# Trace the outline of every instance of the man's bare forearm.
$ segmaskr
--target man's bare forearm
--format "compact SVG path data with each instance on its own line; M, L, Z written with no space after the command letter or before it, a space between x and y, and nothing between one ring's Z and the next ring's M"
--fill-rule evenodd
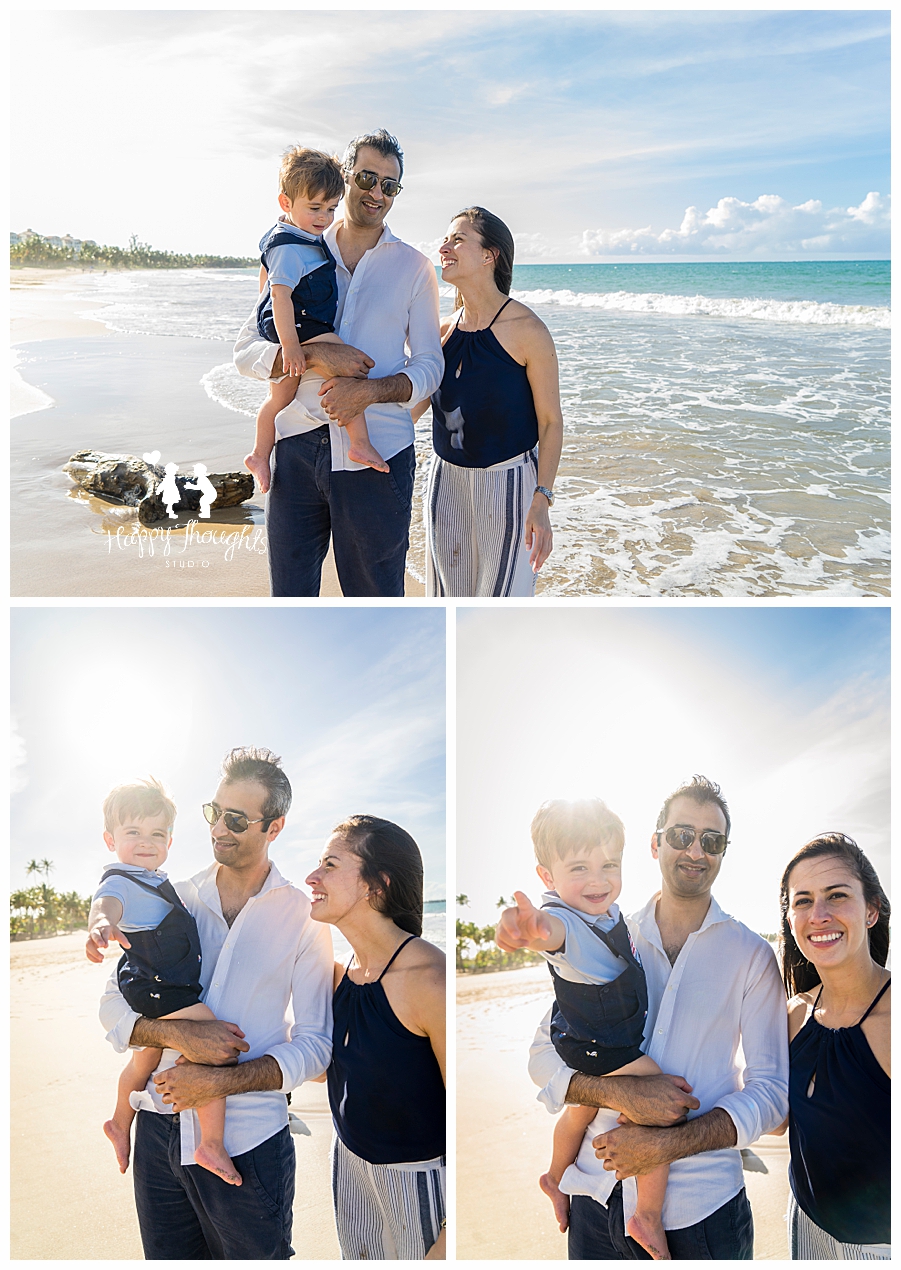
M701 1103L690 1093L691 1087L682 1078L666 1074L642 1076L621 1075L607 1076L591 1076L576 1072L572 1075L565 1099L566 1103L612 1109L625 1115L635 1124L666 1126L676 1124L689 1111L698 1109Z
M368 381L377 394L374 398L374 403L409 402L412 396L412 382L405 373L399 373L390 376Z
M215 1079L220 1088L220 1096L259 1091L276 1091L282 1088L284 1078L281 1068L275 1058L270 1055L264 1055L259 1058L232 1066L215 1068Z
M660 1145L660 1158L662 1163L669 1163L703 1152L726 1149L737 1145L737 1131L734 1123L726 1111L720 1108L715 1108L709 1112L678 1125L670 1127L643 1131L655 1134Z
M176 1049L190 1061L211 1066L229 1065L237 1062L239 1053L245 1052L250 1048L237 1025L218 1020L204 1021L160 1018L155 1020L141 1017L134 1024L130 1040L132 1046Z

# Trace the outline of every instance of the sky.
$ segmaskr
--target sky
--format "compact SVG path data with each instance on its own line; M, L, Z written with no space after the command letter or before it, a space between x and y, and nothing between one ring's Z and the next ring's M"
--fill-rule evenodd
M623 820L626 832L621 905L627 914L642 907L659 886L659 873L650 853L650 838L665 797L698 772L719 783L732 813L732 836L713 893L723 908L761 934L778 931L778 889L783 868L798 849L818 833L836 830L852 835L871 860L889 894L889 610L884 607L678 607L670 600L665 606L550 609L460 609L457 639L457 894L468 894L470 906L457 912L481 925L497 921L496 900L521 889L536 903L543 888L536 877L529 828L533 813L545 799L600 796Z
M278 156L292 142L341 151L349 137L382 125L397 135L406 154L405 182L389 220L394 233L432 253L456 210L476 202L503 217L515 234L519 263L643 260L888 258L889 244L889 16L888 10L646 11L470 10L465 7L438 11L42 10L13 13L13 47L39 50L41 92L34 92L35 59L13 56L12 227L124 245L132 234L156 247L182 252L251 255L276 216Z
M12 691L13 737L11 879L13 889L30 883L24 867L31 858L53 861L49 882L59 890L91 895L110 856L103 842L102 802L112 786L154 775L168 787L179 811L166 872L175 880L191 876L212 862L209 830L199 809L215 795L222 757L232 746L266 746L279 755L293 788L293 807L271 853L282 873L298 886L311 871L333 827L350 814L365 812L395 821L412 834L424 856L427 899L445 896L445 616L443 610L384 608L127 608L14 609L12 613Z

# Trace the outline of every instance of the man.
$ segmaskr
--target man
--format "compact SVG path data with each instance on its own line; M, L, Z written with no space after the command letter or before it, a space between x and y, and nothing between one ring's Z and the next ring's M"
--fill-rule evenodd
M726 850L730 828L729 811L717 785L698 775L665 800L650 847L661 868L662 889L628 925L647 977L649 1004L645 1050L668 1075L641 1077L592 1077L567 1069L550 1044L548 1014L533 1044L529 1074L543 1088L539 1098L554 1112L567 1102L612 1109L633 1123L616 1128L617 1115L600 1111L575 1164L565 1173L561 1189L570 1194L569 1259L642 1259L649 1255L624 1233L636 1203L633 1176L671 1163L663 1219L672 1259L753 1259L753 1224L743 1184L740 1149L781 1124L787 1113L788 1058L785 998L775 958L766 940L723 912L710 893ZM519 946L514 908L503 913L497 939L503 948ZM744 1071L735 1064L739 1043L744 1056ZM700 1112L682 1123L686 1112Z
M383 129L351 140L343 156L346 190L343 215L323 235L336 261L338 293L337 331L346 344L305 343L306 367L324 376L322 403L333 424L317 422L296 400L277 416L276 468L269 497L267 527L273 596L318 596L323 562L331 534L339 580L345 596L403 596L415 463L410 406L431 396L443 374L436 271L424 255L395 237L384 222L401 188L404 156L395 138ZM281 349L258 339L253 313L240 332L233 357L240 373L264 379L281 374ZM364 410L372 444L389 464L389 474L350 462L345 425Z
M210 823L215 863L176 889L197 922L201 942L204 1000L221 1022L142 1018L126 1004L113 974L101 1004L101 1020L116 1051L125 1052L130 1045L177 1050L187 1061L157 1074L139 1099L134 1152L135 1195L145 1259L290 1259L295 1160L288 1124L286 1092L323 1072L330 1061L333 960L328 929L311 920L309 899L282 877L268 856L269 846L283 829L292 789L276 756L266 749L233 749L224 760L220 787L203 812ZM189 1109L226 1095L225 1146L244 1182L234 1187L193 1162L198 1119ZM289 1029L285 1016L290 1002L295 1022ZM89 939L88 957L103 959Z

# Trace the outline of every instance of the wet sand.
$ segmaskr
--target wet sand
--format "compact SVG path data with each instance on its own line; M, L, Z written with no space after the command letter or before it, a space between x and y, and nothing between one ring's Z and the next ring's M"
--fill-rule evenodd
M241 471L252 434L252 421L210 400L200 382L202 375L229 356L222 342L187 338L119 335L81 314L92 309L86 302L66 299L76 271L25 269L11 273L11 339L15 346L21 383L14 382L11 432L12 596L265 597L269 594L263 499L259 494L237 508L211 512L210 520L179 519L175 528L150 531L138 525L132 511L82 494L61 468L73 453L87 448L140 455L154 450L189 473L194 462L204 462L210 472ZM331 551L323 572L322 597L341 597ZM407 575L407 595L423 595L422 586ZM34 389L54 402L42 410Z
M135 1212L130 1173L120 1175L111 1145L101 1131L114 1106L116 1082L125 1060L105 1040L97 1015L100 994L119 952L114 949L103 967L89 963L83 953L85 933L11 944L11 1258L15 1260L143 1260ZM292 1111L309 1127L311 1136L292 1134L297 1156L297 1191L294 1208L295 1260L338 1260L339 1254L331 1207L328 1154L332 1131L324 1084L309 1083L293 1093Z
M566 1237L557 1230L550 1202L539 1190L538 1178L549 1166L553 1119L538 1101L526 1068L528 1049L536 1028L552 1000L547 971L543 966L476 976L457 976L457 1257L463 1260L566 1260ZM753 1157L746 1160L744 1178L755 1222L755 1259L788 1260L786 1228L788 1146L786 1137L766 1136L752 1146Z

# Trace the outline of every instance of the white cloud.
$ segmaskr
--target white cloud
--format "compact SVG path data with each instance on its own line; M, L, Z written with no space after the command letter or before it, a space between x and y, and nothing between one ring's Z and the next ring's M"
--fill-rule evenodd
M543 233L517 233L513 234L517 261L521 263L523 258L548 257L555 254L556 247Z
M734 197L724 197L704 214L695 206L687 208L679 228L655 233L650 226L612 231L601 229L583 231L580 244L580 253L590 256L624 255L741 254L764 257L775 253L815 251L821 253L851 252L856 253L889 251L890 198L872 190L857 207L824 209L821 200L812 199L794 206L778 195L766 194L749 203Z

